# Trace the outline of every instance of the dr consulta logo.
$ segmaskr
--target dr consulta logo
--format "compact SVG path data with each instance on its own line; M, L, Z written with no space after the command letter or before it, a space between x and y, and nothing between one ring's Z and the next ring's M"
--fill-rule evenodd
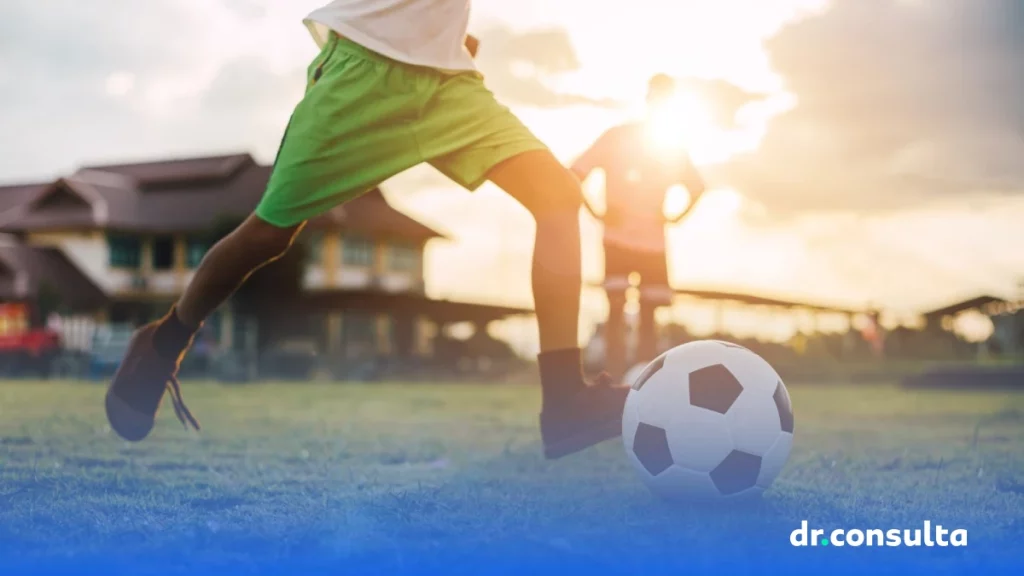
M794 547L819 546L884 546L893 547L906 546L911 547L924 546L928 547L937 546L943 547L950 546L958 547L967 545L968 539L967 529L949 530L937 524L933 526L930 520L923 521L923 528L905 529L865 529L834 529L826 537L826 529L808 529L808 521L801 521L801 527L791 532L790 541Z

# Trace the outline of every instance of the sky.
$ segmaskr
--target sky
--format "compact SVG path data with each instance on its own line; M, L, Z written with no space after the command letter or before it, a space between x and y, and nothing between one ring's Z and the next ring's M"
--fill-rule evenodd
M980 293L1014 297L1024 270L1024 109L1024 2L1007 0L633 0L626 5L608 0L516 0L476 0L470 30L482 40L478 62L490 88L567 164L605 129L639 115L647 78L660 71L681 78L692 97L687 112L690 150L712 188L689 221L670 230L670 274L679 287L730 289L853 307L882 306L899 317ZM292 108L302 95L306 67L317 50L300 20L323 0L7 0L0 16L0 183L48 179L84 165L246 151L270 163ZM394 205L451 235L454 241L431 245L427 253L428 291L436 297L530 305L529 268L533 226L528 213L489 184L470 195L429 168L420 166L383 184ZM584 271L587 283L601 279L600 225L583 217ZM740 332L786 334L793 321L750 317L733 321ZM585 290L583 332L607 312L599 290ZM706 325L708 313L691 306L670 313ZM600 178L586 182L588 196L601 205ZM673 193L669 207L685 205L685 194Z

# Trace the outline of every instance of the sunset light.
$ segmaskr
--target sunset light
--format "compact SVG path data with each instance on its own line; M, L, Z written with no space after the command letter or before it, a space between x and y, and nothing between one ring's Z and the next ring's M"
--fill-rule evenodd
M726 162L741 153L756 151L766 133L768 123L777 115L792 106L792 98L784 93L770 95L762 101L752 102L741 107L736 112L733 126L721 126L713 112L721 103L683 89L671 99L646 112L648 140L652 153L659 156L671 157L685 150L695 163L702 166Z
M930 574L1024 575L1024 203L1024 0L278 0L14 1L0 11L0 287L0 575L226 574L587 574Z
M649 111L646 121L647 139L653 153L675 158L680 152L702 149L701 144L713 139L717 131L714 127L706 104L693 94L683 92L678 94L670 100L655 106Z

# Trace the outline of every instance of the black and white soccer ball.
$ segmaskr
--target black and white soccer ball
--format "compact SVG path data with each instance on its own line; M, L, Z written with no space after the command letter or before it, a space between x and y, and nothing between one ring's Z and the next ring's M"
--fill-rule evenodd
M623 381L624 385L627 386L632 387L642 374L649 364L649 362L643 362L635 365L628 370L624 376Z
M673 348L655 359L631 385L623 415L623 439L628 456L643 480L653 492L668 499L688 501L731 500L759 495L772 484L788 459L793 441L794 419L789 394L776 371L762 358L744 347L723 341L706 340L692 342Z

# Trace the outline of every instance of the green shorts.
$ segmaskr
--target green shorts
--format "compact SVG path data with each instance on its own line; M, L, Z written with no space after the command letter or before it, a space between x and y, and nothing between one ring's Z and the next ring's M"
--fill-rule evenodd
M309 68L306 94L291 116L264 195L255 212L259 218L275 226L289 227L321 214L368 191L393 176L425 161L470 191L483 184L490 169L505 160L527 151L547 148L485 87L481 76L473 72L450 73L396 62L333 34Z

